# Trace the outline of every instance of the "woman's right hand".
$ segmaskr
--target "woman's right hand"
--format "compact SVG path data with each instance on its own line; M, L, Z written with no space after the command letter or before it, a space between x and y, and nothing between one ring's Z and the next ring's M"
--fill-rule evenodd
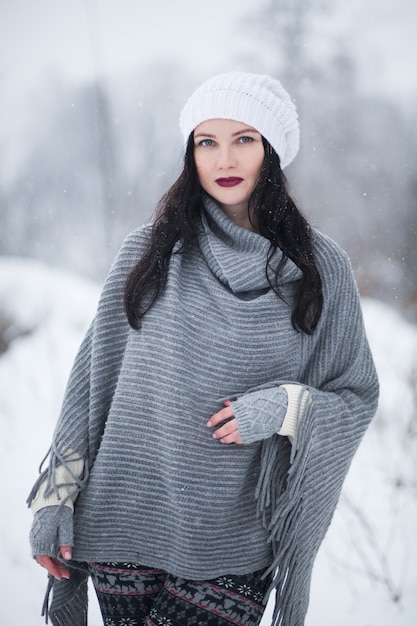
M58 580L70 578L70 571L62 561L68 561L72 558L73 534L73 512L68 506L48 506L36 511L30 533L31 552L37 563L46 569L52 576Z
M56 580L69 579L70 577L70 571L63 564L60 560L51 557L46 555L36 555L35 558L36 562L47 570L49 574L53 576ZM71 546L62 546L60 549L60 553L63 560L71 560L72 556L72 550Z

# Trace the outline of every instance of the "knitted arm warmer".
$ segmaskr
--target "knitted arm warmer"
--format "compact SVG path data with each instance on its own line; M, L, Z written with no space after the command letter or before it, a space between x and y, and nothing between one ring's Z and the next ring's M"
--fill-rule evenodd
M55 490L50 488L48 477L45 477L39 486L36 494L30 502L30 507L33 514L45 507L59 505L62 503L72 511L74 502L79 493L73 489L76 487L76 479L81 479L84 471L84 461L75 453L71 453L69 459L63 464L56 467L54 471L53 483L58 486Z
M231 403L238 423L240 437L245 444L268 438L275 434L286 436L292 441L294 436L297 424L302 417L307 401L308 395L303 396L304 386L295 384L289 384L255 391L244 395Z
M73 505L79 492L73 489L83 474L84 468L84 461L75 453L71 453L67 462L55 468L53 479L56 489L50 488L48 477L43 479L30 503L30 507L34 516L30 534L30 541L32 556L41 555L47 555L55 558L59 552L60 546L73 546Z
M286 414L283 422L278 434L282 436L287 436L292 444L293 442L297 426L301 423L304 414L311 402L311 396L309 390L305 387L299 384L295 384L285 384L281 386L286 390L288 397L288 405Z
M61 546L73 546L73 514L71 509L66 506L48 506L41 509L35 514L30 534L30 540L32 556L41 555L47 555L55 558L57 555Z

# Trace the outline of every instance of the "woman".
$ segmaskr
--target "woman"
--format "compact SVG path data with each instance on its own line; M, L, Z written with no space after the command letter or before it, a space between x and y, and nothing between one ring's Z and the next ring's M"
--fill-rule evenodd
M49 614L54 625L86 624L86 578L92 576L105 624L259 624L270 589L276 588L274 625L302 626L307 609L310 579L314 559L332 517L349 464L377 406L378 382L365 334L356 287L347 257L334 242L311 228L290 197L282 171L298 152L299 132L296 110L279 82L267 76L235 72L215 76L203 84L186 103L179 120L186 145L184 171L160 203L153 224L139 228L126 239L104 285L97 313L76 357L51 448L48 468L41 474L28 499L35 516L31 533L32 554L49 573L54 596Z

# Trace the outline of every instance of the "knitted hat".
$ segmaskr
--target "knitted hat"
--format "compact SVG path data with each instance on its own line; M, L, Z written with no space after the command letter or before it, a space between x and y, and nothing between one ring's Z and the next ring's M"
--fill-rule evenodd
M202 122L211 119L229 119L245 123L254 128L265 137L280 157L282 170L296 157L299 146L299 132L298 117L295 107L288 94L277 80L265 75L240 72L229 72L214 76L202 84L191 96L183 107L180 117L180 127L186 144L192 131Z

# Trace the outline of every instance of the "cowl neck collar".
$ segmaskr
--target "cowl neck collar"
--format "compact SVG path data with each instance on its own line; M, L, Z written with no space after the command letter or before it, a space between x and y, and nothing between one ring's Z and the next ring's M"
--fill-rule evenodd
M269 285L265 271L266 264L271 242L261 235L237 225L231 220L227 216L211 197L204 195L203 200L203 206L201 218L202 228L198 238L201 251L207 264L214 275L235 294L269 289ZM287 259L279 280L280 285L299 280L302 275L301 271L291 260ZM276 268L282 257L282 252L278 249L275 253L271 262L272 270Z

